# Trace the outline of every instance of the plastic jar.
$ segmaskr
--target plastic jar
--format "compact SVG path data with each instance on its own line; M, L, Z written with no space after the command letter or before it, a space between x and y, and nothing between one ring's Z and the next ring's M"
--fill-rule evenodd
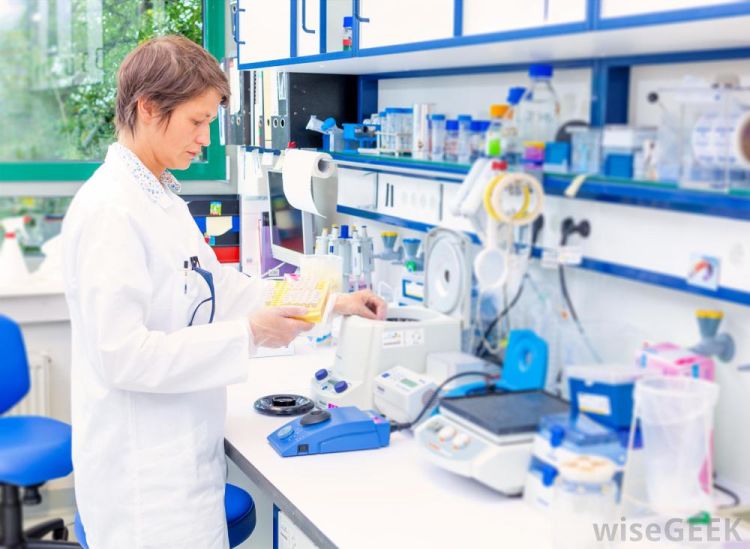
M444 151L444 157L446 162L458 162L459 131L459 124L458 120L447 120L446 125Z
M445 154L444 146L445 142L446 126L446 116L442 114L432 114L430 117L430 128L431 144L430 159L434 161L443 161Z
M471 155L470 159L472 162L485 155L486 144L485 143L486 133L491 122L484 120L473 120L471 123L471 135L470 139Z
M471 130L472 120L470 115L458 115L458 141L457 162L466 164L470 162L471 158Z

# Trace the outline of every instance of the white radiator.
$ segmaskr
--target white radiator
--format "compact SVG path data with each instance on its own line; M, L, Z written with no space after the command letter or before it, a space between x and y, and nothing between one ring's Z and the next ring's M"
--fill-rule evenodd
M44 353L33 354L28 357L29 361L30 377L30 389L26 396L12 409L5 415L29 415L48 416L50 411L49 396L49 389L52 360L50 356Z

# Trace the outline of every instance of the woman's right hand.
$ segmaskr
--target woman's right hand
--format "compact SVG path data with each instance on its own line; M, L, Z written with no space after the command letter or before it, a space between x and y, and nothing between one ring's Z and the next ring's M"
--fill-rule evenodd
M311 329L314 324L294 318L307 314L307 309L303 307L288 306L280 307L265 307L255 312L249 316L249 325L254 338L255 346L276 347L282 347L287 345L299 335Z

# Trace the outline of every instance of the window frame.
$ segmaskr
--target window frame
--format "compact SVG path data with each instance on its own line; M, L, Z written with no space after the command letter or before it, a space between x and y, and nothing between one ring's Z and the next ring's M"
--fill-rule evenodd
M0 183L5 182L34 181L55 182L86 181L102 163L102 161L61 161L21 162L0 162ZM219 124L222 117L218 117L210 126L211 144L206 149L206 160L192 165L186 170L173 170L179 180L227 180L225 147L220 144ZM204 18L203 27L204 48L221 62L225 54L225 0L202 0Z

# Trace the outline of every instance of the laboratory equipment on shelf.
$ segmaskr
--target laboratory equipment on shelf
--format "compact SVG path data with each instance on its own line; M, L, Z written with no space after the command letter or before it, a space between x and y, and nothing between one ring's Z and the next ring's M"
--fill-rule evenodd
M490 125L490 121L484 120L472 120L470 128L471 133L470 138L470 160L472 163L482 156L485 156L486 144L486 134Z
M461 350L461 325L459 320L419 306L390 308L388 318L384 320L371 320L356 316L350 316L343 319L335 359L331 368L318 370L311 380L311 393L316 404L323 408L353 405L367 410L373 406L372 384L374 378L382 372L397 365L405 366L416 372L424 372L428 355L432 352Z
M471 135L472 119L470 115L459 115L457 119L459 127L458 132L457 163L468 164L471 160Z
M442 114L432 114L429 116L430 136L430 160L440 162L444 161L445 157L445 148L444 150L446 131L446 117Z
M343 19L342 49L342 51L351 51L353 42L353 16L345 16Z
M665 517L685 517L713 510L712 491L713 466L712 457L712 430L714 409L718 399L719 386L712 382L695 378L672 376L656 376L639 379L635 384L633 421L623 482L622 508L626 516L655 515ZM642 447L634 453L634 434L636 424L640 429Z
M456 163L458 160L459 134L459 120L446 120L446 127L444 147L444 157L446 162Z
M430 132L429 117L434 109L434 104L430 103L421 103L419 104L414 104L412 108L412 158L425 160L430 158Z
M520 138L518 122L517 107L524 94L526 89L522 87L513 87L509 89L506 101L508 105L508 109L503 117L500 146L501 154L502 159L506 161L510 171L515 171L520 170L522 154L522 146Z
M571 171L580 174L599 174L601 171L601 158L602 150L601 146L602 136L602 129L600 128L581 126L574 126L567 129L571 136Z
M423 254L421 251L421 240L416 238L402 238L403 254L403 263L408 272L412 272L421 271L423 268Z
M734 188L743 189L750 188L750 140L748 136L750 125L750 88L740 87L738 78L732 75L718 78L713 83L697 82L674 88L663 89L650 93L648 100L659 105L661 114L658 136L658 175L660 180L677 182L684 187L708 190L727 191Z
M490 121L489 126L486 132L485 143L485 156L492 158L500 158L502 152L501 148L503 120L509 109L508 104L494 104L490 106Z
M624 125L606 125L603 131L602 140L602 158L603 163L602 170L605 176L642 179L646 178L646 172L652 170L648 166L653 163L653 147L656 141L657 128L622 126Z
M731 335L725 332L719 333L718 330L724 315L722 311L716 310L697 310L696 317L699 327L701 339L699 343L691 347L691 349L701 355L708 357L716 357L723 362L729 362L734 358L735 350L735 346L734 341Z
M377 133L380 129L380 125L371 121L371 119L365 119L362 124L343 123L343 151L353 153L365 153L376 152L377 148Z
M551 83L553 72L552 65L534 64L529 67L530 86L525 92L515 112L520 133L520 141L538 141L544 143L554 141L559 124L559 103L557 95Z
M502 392L443 399L440 405L440 412L432 416L415 429L415 438L421 451L431 462L456 474L472 478L506 495L519 494L523 488L530 461L534 435L538 429L541 418L554 413L566 412L568 408L564 401L541 391Z
M341 258L342 269L340 286L342 291L346 292L355 291L359 289L372 287L372 274L374 270L374 249L372 238L368 235L366 226L353 227L344 224L340 226L334 225L329 229L323 228L321 234L316 237L315 246L315 256L336 256Z
M399 156L411 154L412 142L412 126L413 108L389 107L383 112L384 120L381 124L380 135L381 135L380 148L381 153Z
M611 471L606 481L615 483L618 491L627 457L626 441L615 431L597 423L586 416L565 413L546 416L540 420L539 430L534 438L532 454L524 490L524 499L533 505L546 509L554 502L556 482L565 463L582 458L597 460L605 460L611 464ZM611 494L613 504L619 496L618 492Z
M352 406L327 410L313 409L304 416L293 420L271 433L267 438L271 446L280 456L285 457L374 449L389 446L391 426L385 418L371 410L364 411Z

